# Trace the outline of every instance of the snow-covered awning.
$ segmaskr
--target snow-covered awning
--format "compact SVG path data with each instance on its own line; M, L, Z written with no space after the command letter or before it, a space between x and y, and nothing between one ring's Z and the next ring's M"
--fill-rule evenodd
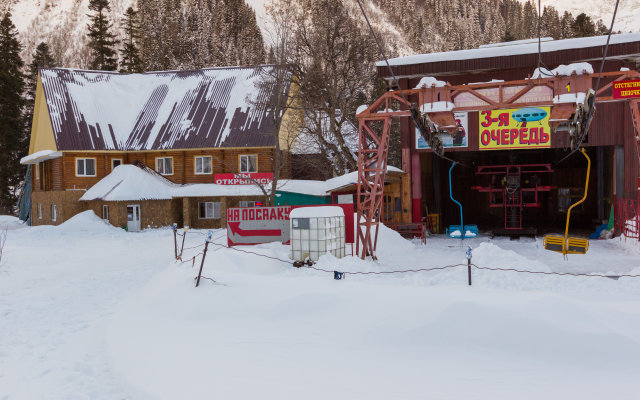
M34 164L48 160L57 158L62 156L62 152L60 152L53 150L43 150L21 158L20 163L24 165L29 165Z

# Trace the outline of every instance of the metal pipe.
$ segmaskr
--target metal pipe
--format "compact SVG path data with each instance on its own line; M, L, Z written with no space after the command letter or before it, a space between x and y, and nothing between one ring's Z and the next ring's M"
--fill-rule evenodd
M565 231L563 247L563 254L566 255L567 253L567 240L570 218L571 212L573 208L580 204L584 202L587 196L589 181L590 173L591 161L584 148L581 148L581 151L587 160L587 170L585 186L584 194L581 200L575 203L570 206L567 212L567 217Z
M452 195L452 171L454 167L456 164L456 162L453 162L451 167L449 170L449 188L450 196L451 200L457 204L459 204L458 205L460 209L460 222L461 228L462 230L464 225L463 222L463 209L461 203L454 199ZM462 235L465 232L461 232Z

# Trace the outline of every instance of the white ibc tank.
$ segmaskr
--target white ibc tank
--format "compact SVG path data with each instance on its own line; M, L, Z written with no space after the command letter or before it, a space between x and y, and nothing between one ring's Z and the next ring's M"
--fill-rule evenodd
M329 206L320 206L318 207L302 207L293 209L290 213L291 254L291 258L296 261L304 261L308 258L313 261L317 261L320 257L328 252L339 258L345 257L345 218L344 213L341 207Z

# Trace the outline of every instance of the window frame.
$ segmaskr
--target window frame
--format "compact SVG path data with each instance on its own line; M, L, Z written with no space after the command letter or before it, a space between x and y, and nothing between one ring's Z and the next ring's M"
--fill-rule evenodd
M102 219L105 221L109 221L109 205L104 204L102 207ZM106 218L105 219L105 214L106 214ZM106 213L105 212L106 210Z
M255 204L259 201L253 200L240 200L239 203L239 208L245 208L254 207L258 206ZM247 204L249 203L253 203L253 205L242 205L243 203Z
M198 202L198 219L203 220L207 220L211 219L213 220L221 218L220 207L220 201L205 201L203 202ZM211 203L211 217L207 216L207 205ZM204 206L204 210L205 212L203 217L201 213L203 204ZM217 206L217 216L216 213L216 204Z
M238 156L239 158L239 173L258 173L259 169L258 160L258 155L254 153L255 154L242 154ZM242 161L243 157L255 157L255 171L243 171L242 168Z
M97 164L96 157L76 157L75 160L75 173L76 177L96 177L97 175ZM93 160L93 164L94 174L92 175L86 174L86 160ZM84 173L79 175L78 170L78 161L80 161L81 160L85 161L84 162Z
M38 219L42 219L42 205L41 203L37 203L37 217Z
M35 163L35 180L39 180L40 178L40 162L36 162L38 163Z
M51 221L53 222L57 221L57 208L56 204L51 204Z
M118 165L123 165L124 163L124 162L123 158L112 158L111 161L111 170L113 171L114 167L115 169L114 162L114 161L118 161L121 163Z
M155 171L161 175L166 176L172 176L174 173L174 167L173 156L163 156L161 157L156 157L155 160L156 167ZM170 158L171 162L171 171L170 173L162 172L159 171L159 160L163 160L163 169L164 170L166 166L165 160Z
M194 174L197 175L212 175L213 173L213 159L211 155L195 155L194 158ZM209 165L210 171L208 172L198 172L197 163L198 158L204 159L207 158L209 159Z

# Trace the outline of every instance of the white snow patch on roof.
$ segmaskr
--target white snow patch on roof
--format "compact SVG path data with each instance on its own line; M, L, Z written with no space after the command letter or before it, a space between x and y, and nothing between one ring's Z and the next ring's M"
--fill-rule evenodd
M527 54L534 54L538 52L538 43L536 41L517 45L497 47L486 47L473 49L415 55L390 59L389 63L393 66L417 64L459 60L476 59ZM600 36L549 41L541 43L541 52L544 53L568 49L604 46L607 40L607 35ZM640 33L627 33L625 34L617 34L611 35L610 44L634 42L640 41ZM383 60L375 64L380 67L386 65Z
M174 187L177 186L161 176L133 165L118 165L110 174L106 176L89 189L79 200L84 201L96 200L111 201L152 200L166 200L172 198Z
M424 87L428 88L435 87L444 87L446 84L446 82L437 79L433 77L428 76L426 77L422 77L418 84L416 85L415 89L420 89Z
M589 74L593 74L594 72L592 65L588 63L584 62L574 63L567 65L561 65L554 69L550 70L544 68L536 68L532 76L532 79L542 78L552 76L569 76L575 73L576 75Z
M578 92L576 93L568 93L559 95L554 97L553 100L554 105L555 104L570 103L583 104L586 96L585 92Z
M50 159L61 157L63 153L53 150L42 150L21 158L20 163L24 165L25 164L32 164Z

